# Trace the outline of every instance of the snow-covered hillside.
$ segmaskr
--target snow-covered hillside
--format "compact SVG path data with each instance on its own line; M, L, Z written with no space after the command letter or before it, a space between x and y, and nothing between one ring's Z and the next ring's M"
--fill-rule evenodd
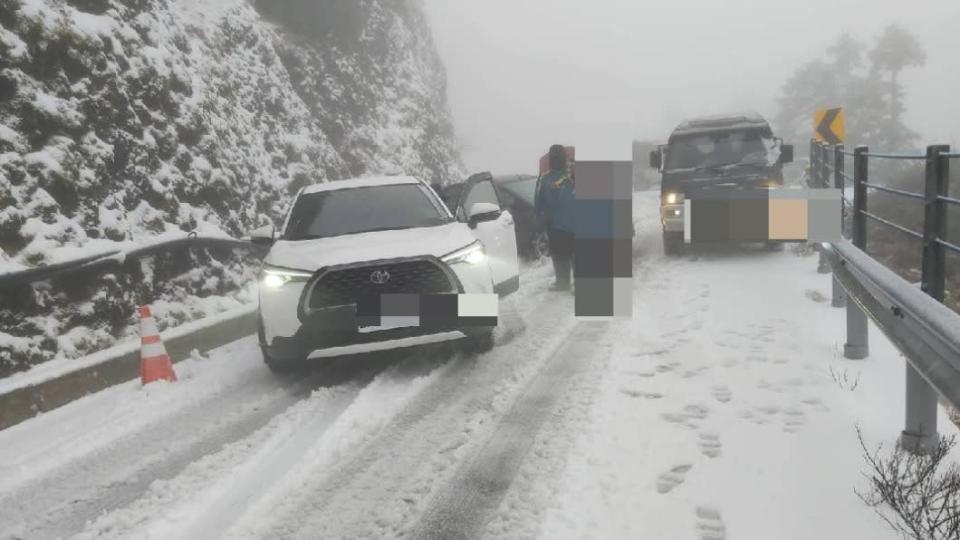
M407 172L436 182L461 175L445 103L445 77L418 2L367 0L346 3L288 0L252 3L244 0L0 0L0 273L61 261L197 230L207 234L238 236L281 215L288 195L304 184L370 173ZM71 281L4 296L0 303L0 375L55 356L77 354L104 346L127 331L135 305L144 301L172 306L157 313L162 326L232 306L249 298L250 265L229 253L192 255L185 253L102 279Z

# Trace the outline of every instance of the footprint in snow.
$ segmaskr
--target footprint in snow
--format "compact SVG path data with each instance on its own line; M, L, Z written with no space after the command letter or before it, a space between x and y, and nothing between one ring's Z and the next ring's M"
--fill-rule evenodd
M658 477L656 487L658 492L662 494L666 494L680 485L685 481L685 477L687 473L693 466L689 464L683 464L672 467L669 471L663 473Z
M738 412L738 417L752 422L759 425L763 425L767 423L766 419L761 415L756 414L752 410L748 409L743 409Z
M726 536L726 530L720 513L718 509L707 506L698 506L695 511L696 515L696 527L701 539L702 540L725 540Z
M660 364L656 366L655 370L660 373L666 373L674 371L680 364L679 362L671 362L664 364Z
M681 411L668 413L664 413L660 416L666 421L684 426L691 429L695 429L699 427L700 422L706 418L709 413L709 409L703 405L692 404L684 407Z
M717 434L706 432L700 432L698 436L698 446L702 454L710 458L714 458L719 457L722 453L722 444Z
M796 409L789 409L784 411L783 432L793 433L798 432L802 428L806 421L806 415L802 410Z
M635 377L648 378L653 378L656 374L655 372L647 371L623 371L624 375Z
M811 396L803 399L801 401L802 404L810 407L816 410L823 411L829 411L830 409L820 398L815 396Z
M730 401L732 397L732 393L728 386L722 384L713 386L712 391L713 398L722 403L726 403Z
M641 350L633 353L632 356L635 357L641 357L660 356L669 352L669 349L663 348L665 349L657 349Z
M775 405L766 405L762 406L756 407L757 410L763 413L768 415L772 415L777 414L781 410L779 406Z
M692 378L709 369L709 366L700 366L683 372L681 376L686 379Z
M662 394L654 392L647 392L640 390L628 388L620 388L621 393L633 398L643 398L651 400L660 399L664 396Z

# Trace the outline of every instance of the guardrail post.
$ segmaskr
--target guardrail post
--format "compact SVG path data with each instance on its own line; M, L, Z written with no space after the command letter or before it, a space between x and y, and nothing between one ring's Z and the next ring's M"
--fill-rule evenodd
M841 238L842 236L844 205L842 196L844 185L844 172L845 162L843 145L838 145L834 147L834 188L841 190L841 205L840 209L841 215ZM834 276L832 280L832 298L831 305L834 307L844 307L846 304L846 294L841 285L839 280Z
M828 165L829 155L828 146L824 144L817 144L818 160L818 171L816 179L815 187L819 189L826 188L828 184ZM831 273L831 268L824 252L820 249L817 272L823 274Z
M950 147L946 145L928 146L926 158L925 193L926 198L925 203L921 289L941 303L944 301L945 283L946 248L937 241L946 237L946 232L947 204L937 198L948 195L949 183L949 159L942 157L942 153L949 153Z
M949 160L940 155L949 152L949 145L928 146L926 154L925 201L921 289L938 302L943 302L945 289L945 273L946 255L945 248L937 240L946 236L946 204L937 197L949 195ZM938 394L928 382L908 363L906 367L906 397L905 426L900 439L900 446L911 453L926 453L935 447L937 440L937 420Z
M811 139L810 142L809 161L808 168L809 173L808 176L808 183L807 188L811 188L817 185L817 173L818 169L817 152L818 147L815 139Z
M868 182L868 147L859 145L854 151L854 204L852 220L852 242L858 249L866 250L866 217L862 212L866 210L867 202L867 191L865 183ZM862 359L867 357L869 353L868 340L868 323L866 315L855 302L847 302L846 314L847 324L847 341L844 347L844 356L849 359Z

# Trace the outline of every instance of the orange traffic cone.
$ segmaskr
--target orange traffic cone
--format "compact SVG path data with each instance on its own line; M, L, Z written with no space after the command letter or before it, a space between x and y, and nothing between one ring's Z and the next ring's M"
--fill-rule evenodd
M159 380L176 381L176 377L171 360L162 342L155 322L152 317L149 306L139 306L141 345L141 361L140 366L141 380L143 385Z

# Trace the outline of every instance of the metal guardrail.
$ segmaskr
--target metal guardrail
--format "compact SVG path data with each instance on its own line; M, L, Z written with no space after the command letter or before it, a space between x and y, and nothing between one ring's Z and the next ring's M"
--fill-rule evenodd
M853 156L853 201L850 211L852 224L849 240L820 245L821 266L832 270L834 285L832 306L847 306L847 341L844 348L845 357L858 360L868 356L868 315L907 358L905 427L900 438L901 447L915 453L924 453L936 446L938 393L955 408L960 408L960 316L942 304L945 292L946 256L950 253L960 253L960 248L946 239L947 206L951 204L960 205L960 201L949 196L950 160L960 157L944 145L929 146L925 155L870 153L867 147L859 146L851 154L841 145L831 147L811 140L810 187L827 188L831 178L834 187L845 191L849 177L844 171L845 157ZM867 219L922 240L922 275L919 289L885 267L866 253ZM925 160L925 192L920 194L873 184L869 181L870 158L889 160ZM867 211L868 188L902 197L922 200L924 205L924 225L922 231L915 231ZM847 203L842 205L844 213L851 206Z
M846 240L833 244L823 244L822 248L832 267L834 276L842 285L849 297L848 310L848 324L851 310L866 314L897 348L904 354L908 364L906 383L906 425L901 437L901 444L908 450L922 452L935 446L937 438L937 418L938 394L955 407L960 406L960 316L922 291L918 289ZM852 335L848 326L848 346L866 348L866 328L864 324L862 336Z
M139 247L128 251L116 250L59 263L4 274L0 274L0 289L9 289L43 281L71 272L95 272L106 273L116 270L128 261L141 259L185 247L192 249L211 248L249 249L253 246L248 240L212 237L201 237L191 232L188 236Z
M96 363L61 375L0 394L0 431L26 420L42 412L47 412L90 394L138 378L140 355L140 344L138 339L103 352L106 356ZM166 350L175 363L190 357L191 351L195 349L202 353L256 333L256 310L255 305L215 317L208 323L202 320L188 323L182 327L168 329L161 334Z

